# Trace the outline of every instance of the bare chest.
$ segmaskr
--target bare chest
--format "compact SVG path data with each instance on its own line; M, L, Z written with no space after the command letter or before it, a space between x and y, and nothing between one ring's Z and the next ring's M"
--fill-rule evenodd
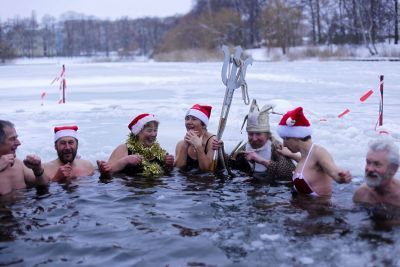
M0 174L0 194L6 194L12 191L17 189L21 189L26 187L23 170L15 166L11 168L8 168L2 172Z

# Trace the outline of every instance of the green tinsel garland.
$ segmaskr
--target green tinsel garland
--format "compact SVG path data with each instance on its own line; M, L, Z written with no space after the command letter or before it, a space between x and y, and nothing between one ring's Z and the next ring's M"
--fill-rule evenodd
M133 153L137 153L142 156L142 161L141 165L143 166L143 173L140 174L147 177L150 176L161 176L164 172L162 167L159 163L163 163L167 151L161 148L158 142L156 142L150 147L144 147L131 132L128 136L126 143L128 150L132 151ZM149 162L154 159L158 159L158 162Z

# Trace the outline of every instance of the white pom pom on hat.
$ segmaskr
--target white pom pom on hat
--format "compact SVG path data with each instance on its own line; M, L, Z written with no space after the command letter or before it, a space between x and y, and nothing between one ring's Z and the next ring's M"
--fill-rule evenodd
M303 112L303 107L297 107L296 109L289 111L285 114L283 116L277 128L277 131L281 138L285 137L302 138L312 135L312 128L310 123L305 116Z

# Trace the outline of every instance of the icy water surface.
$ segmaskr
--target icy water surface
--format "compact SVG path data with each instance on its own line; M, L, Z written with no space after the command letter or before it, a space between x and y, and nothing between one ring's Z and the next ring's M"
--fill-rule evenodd
M382 223L385 215L379 214L377 219L368 211L351 203L351 196L355 186L335 186L334 197L329 201L317 201L307 198L293 197L286 185L269 185L246 182L244 178L222 181L210 176L183 175L176 172L172 176L153 179L136 178L120 176L110 181L99 181L97 176L82 178L71 184L51 184L50 195L38 196L35 189L19 192L1 200L0 262L4 265L21 266L243 266L398 266L400 262L395 252L400 250L400 227Z

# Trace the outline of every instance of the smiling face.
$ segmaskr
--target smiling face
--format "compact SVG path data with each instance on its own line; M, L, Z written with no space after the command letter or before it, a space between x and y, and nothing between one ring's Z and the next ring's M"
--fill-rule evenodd
M366 160L365 171L365 180L368 186L373 187L379 187L383 185L386 181L393 177L397 169L389 163L388 158L388 151L372 151L370 150L367 154Z
M5 141L0 144L0 155L13 154L15 155L17 149L19 145L21 145L20 141L18 140L18 136L14 127L6 126L3 128L5 136L4 140Z
M76 156L78 147L78 141L74 137L70 137L66 136L68 137L63 137L58 139L55 144L55 148L57 152L59 160L64 164L73 162Z
M185 126L188 132L190 130L197 132L200 136L203 131L204 131L205 127L204 123L200 120L193 116L189 115L185 117Z
M154 121L153 121L146 123L142 130L141 130L137 136L140 143L145 147L150 147L156 142L158 131L158 122Z

